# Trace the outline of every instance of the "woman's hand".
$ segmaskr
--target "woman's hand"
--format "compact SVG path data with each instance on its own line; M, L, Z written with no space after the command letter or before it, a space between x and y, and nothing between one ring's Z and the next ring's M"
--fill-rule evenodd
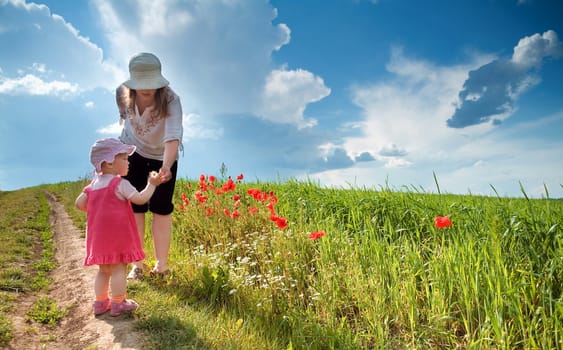
M167 167L163 165L160 169L158 174L160 181L160 183L163 183L169 181L172 177L172 173L169 167Z

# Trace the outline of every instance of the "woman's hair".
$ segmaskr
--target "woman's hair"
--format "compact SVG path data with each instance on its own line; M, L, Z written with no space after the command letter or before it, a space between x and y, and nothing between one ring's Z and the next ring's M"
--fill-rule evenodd
M117 97L117 103L119 107L120 117L124 120L128 114L133 116L137 90L131 89L122 84L117 90L116 99ZM166 86L156 90L155 97L155 105L151 115L154 117L165 118L169 116L168 104L173 97L168 86Z

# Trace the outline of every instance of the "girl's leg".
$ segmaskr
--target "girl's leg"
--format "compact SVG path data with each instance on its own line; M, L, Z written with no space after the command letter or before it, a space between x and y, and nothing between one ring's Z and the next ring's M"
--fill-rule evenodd
M109 290L110 278L112 273L112 269L113 265L98 265L99 268L95 278L94 285L94 289L97 300L102 300L108 299L109 294Z
M123 296L124 300L126 293L126 283L127 285L126 277L126 273L127 265L123 263L118 264L113 264L113 266L110 283L111 287L112 299Z
M109 293L108 291L110 282L110 277L112 273L112 265L98 265L99 268L95 278L94 285L94 289L96 296L96 300L93 305L94 313L96 315L100 315L110 310L110 306Z
M129 312L135 310L139 305L134 301L126 298L127 275L126 274L127 268L127 264L123 263L114 265L110 283L111 287L112 296L111 305L111 316L117 316L125 312Z
M165 272L168 268L168 258L170 246L171 235L172 219L171 215L161 215L152 213L152 232L154 243L154 248L156 261L156 265L154 269L155 272Z

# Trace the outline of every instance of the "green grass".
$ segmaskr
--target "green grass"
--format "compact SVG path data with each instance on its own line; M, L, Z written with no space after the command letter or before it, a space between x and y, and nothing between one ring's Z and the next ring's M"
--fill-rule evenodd
M49 273L56 265L54 258L54 249L49 219L49 207L43 190L37 187L11 192L0 192L0 247L0 345L6 344L13 337L13 326L10 315L19 297L27 293L41 293L45 292L50 282Z
M64 316L67 312L58 306L56 301L48 297L39 297L35 302L31 309L27 311L26 315L30 319L34 321L54 327Z
M563 204L561 200L544 199L511 198L430 194L416 188L394 191L387 189L325 189L311 182L257 183L240 183L234 192L218 195L207 190L208 202L200 203L193 197L198 187L198 181L178 181L175 201L180 207L183 193L190 202L184 209L175 211L171 255L174 282L167 284L151 280L129 285L129 294L143 306L135 313L136 326L148 336L147 349L401 349L405 348L530 349L563 349L563 232ZM251 218L244 211L257 203L245 193L250 187L277 194L276 214L287 219L288 227L280 230L270 219L267 211ZM50 187L73 213L72 204L84 183L76 182ZM434 228L434 217L449 215L454 226L444 229ZM154 261L150 236L147 227L146 248L149 263ZM238 210L243 214L235 219L223 215L223 209ZM309 232L322 230L327 234L318 240L309 240ZM78 225L84 225L83 213L72 214ZM236 193L242 198L236 208L232 197ZM216 210L206 217L206 208Z

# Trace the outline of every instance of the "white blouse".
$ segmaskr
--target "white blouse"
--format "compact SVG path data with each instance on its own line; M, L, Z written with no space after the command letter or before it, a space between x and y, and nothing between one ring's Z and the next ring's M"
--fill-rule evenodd
M182 118L182 108L179 96L175 92L168 88L169 97L168 108L169 117L163 118L151 116L152 107L146 108L140 116L138 108L126 110L125 106L121 106L118 98L118 107L121 114L126 116L123 120L124 125L120 139L122 142L136 146L136 152L146 158L158 160L163 160L165 142L169 141L178 140L181 146L183 133ZM118 95L120 89L118 88Z

